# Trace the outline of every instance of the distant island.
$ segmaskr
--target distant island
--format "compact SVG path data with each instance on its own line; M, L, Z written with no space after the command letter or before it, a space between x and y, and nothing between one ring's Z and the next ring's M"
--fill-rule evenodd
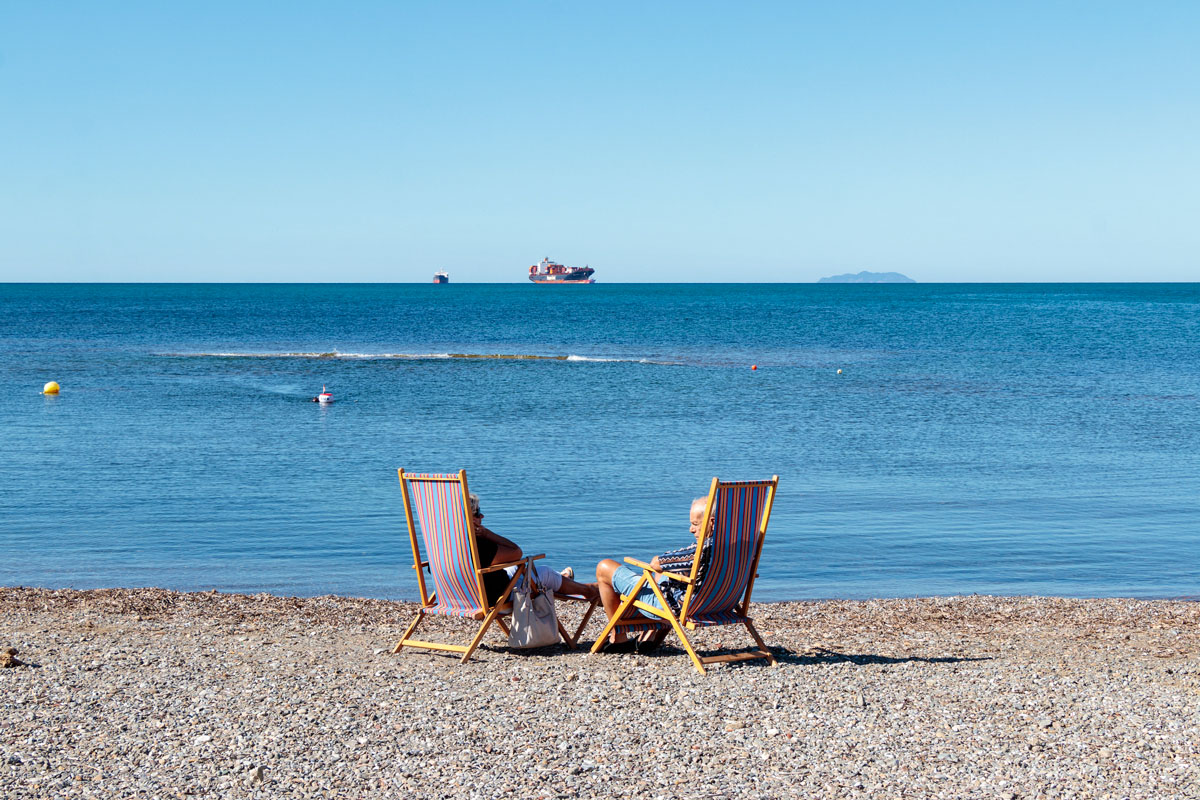
M915 283L916 281L902 274L895 272L878 273L865 271L854 274L845 274L820 278L817 283Z

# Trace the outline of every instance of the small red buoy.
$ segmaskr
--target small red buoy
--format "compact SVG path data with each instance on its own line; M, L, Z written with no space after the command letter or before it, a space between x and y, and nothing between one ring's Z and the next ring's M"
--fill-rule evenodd
M757 370L757 365L752 365L751 368L751 370Z

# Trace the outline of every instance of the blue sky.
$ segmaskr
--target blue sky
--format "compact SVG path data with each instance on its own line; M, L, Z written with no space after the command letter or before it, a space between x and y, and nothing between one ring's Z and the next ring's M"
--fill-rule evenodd
M598 281L809 281L840 272L901 271L920 281L1200 280L1200 4L1191 2L817 3L222 3L6 3L0 7L0 281L424 281L443 268L457 281L517 282L541 256L596 268Z

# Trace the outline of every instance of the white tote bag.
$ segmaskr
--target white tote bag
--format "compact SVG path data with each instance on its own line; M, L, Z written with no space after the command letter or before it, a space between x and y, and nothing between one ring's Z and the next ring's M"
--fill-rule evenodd
M508 645L514 648L534 648L552 645L559 641L559 634L553 593L547 590L538 583L533 562L527 560L524 569L525 575L511 591L512 607Z

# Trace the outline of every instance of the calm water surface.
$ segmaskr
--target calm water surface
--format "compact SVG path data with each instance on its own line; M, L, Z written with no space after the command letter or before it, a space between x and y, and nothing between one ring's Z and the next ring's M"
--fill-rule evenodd
M603 285L568 287L513 285L0 285L0 370L7 400L0 435L0 585L135 586L412 598L416 591L395 468L467 472L493 529L583 574L602 556L647 556L687 542L687 504L712 478L782 478L755 596L766 599L992 593L1085 596L1200 596L1200 285ZM324 384L338 400L331 408L309 402ZM541 359L447 358L447 354L547 356ZM58 398L37 393L50 378L64 386Z

